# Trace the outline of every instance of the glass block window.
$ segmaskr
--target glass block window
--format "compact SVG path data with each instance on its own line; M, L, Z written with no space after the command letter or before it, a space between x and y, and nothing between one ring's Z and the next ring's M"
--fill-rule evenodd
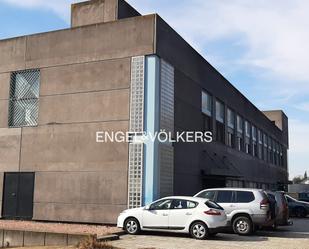
M204 91L202 91L202 112L207 115L210 116L212 115L212 96L206 92Z
M133 57L131 61L131 85L130 108L130 131L133 132L143 132L144 128L144 76L145 58L144 56L141 56L137 57Z
M224 107L223 103L219 102L221 101L216 101L216 120L222 123L224 123Z
M141 207L142 203L142 186L143 178L142 180L143 172L143 144L141 143L131 143L133 144L129 144L129 157L128 188L128 207L130 208L134 208Z
M9 112L8 123L9 127L37 126L38 120L39 97L40 79L40 70L25 70L12 73L11 76L10 89Z

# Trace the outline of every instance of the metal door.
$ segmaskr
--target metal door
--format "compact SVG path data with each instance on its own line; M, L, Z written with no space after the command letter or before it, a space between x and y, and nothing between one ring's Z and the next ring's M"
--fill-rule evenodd
M28 219L32 219L33 213L33 204L34 182L34 173L5 173L4 180L3 208L2 216L5 218Z
M3 211L2 216L5 218L11 218L16 217L17 213L17 205L18 201L17 197L18 191L18 183L19 177L18 173L5 173L4 178L3 202Z

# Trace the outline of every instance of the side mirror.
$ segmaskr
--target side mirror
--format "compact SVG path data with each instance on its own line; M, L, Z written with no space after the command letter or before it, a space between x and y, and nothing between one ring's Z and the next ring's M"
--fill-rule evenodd
M150 205L146 205L144 209L146 210L150 210Z

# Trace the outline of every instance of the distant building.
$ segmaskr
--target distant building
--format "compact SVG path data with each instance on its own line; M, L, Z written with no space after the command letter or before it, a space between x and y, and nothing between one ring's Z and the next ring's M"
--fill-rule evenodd
M288 117L281 111L261 112L164 21L157 14L142 16L124 0L94 0L72 5L72 27L68 29L8 39L0 41L0 177L4 187L1 191L2 217L40 220L101 223L115 223L117 214L128 207L136 207L167 195L192 195L204 188L229 186L271 189L286 189L288 180L287 152L288 148ZM215 141L211 143L176 143L172 144L152 142L146 144L134 143L96 143L96 131L155 132L161 129L172 132L183 131L212 131Z
M288 186L288 190L290 193L294 193L309 192L309 179L304 179L303 181L298 184L289 184Z

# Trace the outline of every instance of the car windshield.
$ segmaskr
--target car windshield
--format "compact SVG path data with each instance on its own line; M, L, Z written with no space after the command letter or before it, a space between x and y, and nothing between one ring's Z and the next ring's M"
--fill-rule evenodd
M287 201L290 202L296 202L297 200L287 195L286 194Z

